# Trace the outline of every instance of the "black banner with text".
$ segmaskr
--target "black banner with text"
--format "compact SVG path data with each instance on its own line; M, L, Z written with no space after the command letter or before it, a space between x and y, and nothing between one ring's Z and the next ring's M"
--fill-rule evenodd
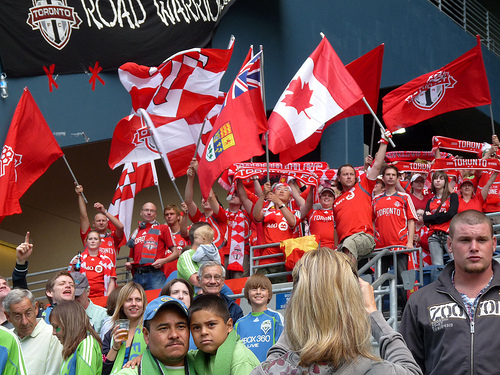
M127 61L149 66L156 66L173 54L182 50L198 47L209 47L215 28L223 15L236 0L31 0L3 0L1 4L0 19L0 55L4 72L11 77L45 75L43 67L55 64L54 74L82 73L88 71L97 61L104 71L114 70Z

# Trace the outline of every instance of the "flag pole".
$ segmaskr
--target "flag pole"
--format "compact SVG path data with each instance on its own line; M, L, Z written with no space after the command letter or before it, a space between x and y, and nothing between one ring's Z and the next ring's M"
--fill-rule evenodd
M77 180L67 160L65 156L65 154L62 155L64 161L67 166L72 177L76 185L80 185ZM88 202L85 196L82 191L82 193L81 194L83 198L85 203L87 204Z
M494 120L493 115L491 102L489 105L490 112L490 116L492 128L492 135L493 135L497 134L495 132Z
M159 184L159 180L156 172L156 168L154 160L151 162L152 171L154 172L154 175L158 193L159 195L160 204L162 208L162 212L164 212L164 204L162 199L161 190Z
M156 129L148 113L142 107L137 110L138 113L145 122L150 132L151 138L157 149L160 154L161 158L169 176L180 199L182 203L184 200L175 182L175 178L169 162L167 158L166 153L163 149L162 144L158 141L159 137L157 133Z
M375 119L373 119L372 124L371 142L370 145L369 153L371 156L373 149L374 141L375 125L376 124Z
M203 131L205 126L205 122L207 121L208 116L206 116L203 122L199 136L197 142L195 152L193 158L195 158L197 157L199 145L202 137Z
M264 58L263 45L260 45L261 57L261 64L260 68L261 78L261 92L264 109L264 112L266 112L266 104L265 91L264 70ZM269 155L269 147L268 136L269 132L267 129L265 133L266 153L266 162L267 178L267 182L270 182Z
M371 107L367 101L365 97L361 98L371 113L375 121L376 121L380 128L382 134L385 134L386 130L379 120L378 118ZM394 147L396 146L390 137L388 140L390 144Z

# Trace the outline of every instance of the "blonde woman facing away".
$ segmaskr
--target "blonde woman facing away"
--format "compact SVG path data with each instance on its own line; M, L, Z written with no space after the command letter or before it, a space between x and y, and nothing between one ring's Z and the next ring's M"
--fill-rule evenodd
M423 374L406 346L401 335L390 327L376 307L372 286L358 278L356 271L345 254L326 248L320 248L304 255L293 270L293 291L285 313L285 331L277 343L268 352L267 360L254 369L251 374L255 375L264 374L357 374L384 375ZM381 359L373 353L370 341L372 333L380 345Z

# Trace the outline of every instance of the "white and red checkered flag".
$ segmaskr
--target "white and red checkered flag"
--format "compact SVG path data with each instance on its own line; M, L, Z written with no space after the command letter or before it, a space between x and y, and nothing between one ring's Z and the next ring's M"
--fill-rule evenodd
M130 63L123 64L119 70L120 80L132 97L132 113L117 124L113 136L109 160L109 164L112 169L127 162L142 162L161 158L151 139L149 130L136 113L140 107L147 111L161 138L162 147L166 152L176 178L185 174L196 148L196 143L205 117L210 113L218 110L224 99L219 92L220 81L227 68L232 52L232 41L228 50L196 48L174 54L158 67L148 67ZM211 129L205 127L204 132L209 133Z
M124 225L124 232L127 239L130 235L134 201L136 194L143 189L158 184L157 176L154 161L142 163L127 163L125 164L114 195L108 210L110 214L117 217Z

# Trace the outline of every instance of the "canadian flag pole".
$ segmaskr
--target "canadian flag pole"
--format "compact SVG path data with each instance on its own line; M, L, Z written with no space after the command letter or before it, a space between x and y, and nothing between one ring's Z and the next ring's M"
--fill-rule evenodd
M367 101L365 97L361 98L371 113L375 121L376 121L380 128L382 135L384 135L387 130L383 126L371 107ZM395 145L391 138L388 138L389 143L394 147L395 147Z
M260 45L261 57L261 64L260 68L261 80L261 92L264 109L265 112L266 110L265 88L264 73L264 58L263 45ZM269 147L268 136L269 132L268 129L265 133L266 153L266 162L267 178L267 182L270 182L269 160Z
M161 143L155 127L148 113L143 108L139 108L137 112L141 117L144 121L148 128L150 132L152 140L156 147L166 168L168 174L180 199L182 203L184 200L175 182L175 177L165 152Z

